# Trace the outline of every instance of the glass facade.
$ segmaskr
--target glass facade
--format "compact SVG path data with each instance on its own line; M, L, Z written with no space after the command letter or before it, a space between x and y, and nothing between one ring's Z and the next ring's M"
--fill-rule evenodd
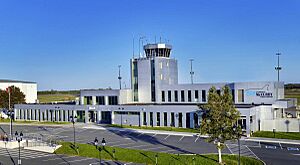
M118 96L108 96L108 104L111 105L118 105Z
M177 102L178 102L178 91L174 91L174 101Z
M105 105L105 100L104 96L96 96L96 105Z
M188 90L188 102L191 102L192 101L191 90Z
M162 99L161 97L163 103L164 101L165 103L165 91L161 91L161 95Z
M206 91L204 90L202 90L202 102L206 102Z
M171 102L171 91L168 91L168 102Z
M184 90L181 90L181 102L185 102L185 99Z

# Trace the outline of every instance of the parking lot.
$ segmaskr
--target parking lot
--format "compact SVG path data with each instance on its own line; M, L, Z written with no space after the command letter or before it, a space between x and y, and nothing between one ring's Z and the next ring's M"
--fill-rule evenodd
M148 133L123 129L109 128L104 128L96 126L77 125L75 129L76 135L76 142L81 143L88 143L92 144L96 136L101 141L104 137L108 146L134 149L138 149L150 151L171 153L178 154L198 154L217 153L217 150L214 144L208 143L202 138L198 136L189 134L177 135L165 133ZM240 151L241 155L254 157L262 160L269 164L283 164L287 162L290 164L298 164L300 161L300 145L280 143L274 143L258 141L241 140ZM50 126L15 126L13 131L23 131L25 135L34 135L43 138L43 140L52 141L56 140L73 141L73 128L70 124L69 126L58 127ZM86 164L98 160L89 158L71 157L66 156L61 159L56 159L58 156L49 155L38 158L50 162L64 164L63 161L74 163L72 164L87 162ZM228 141L222 153L233 154L238 154L239 148L236 142ZM1 126L4 132L10 130L8 125ZM106 164L110 164L114 162L109 162ZM0 155L2 155L1 151Z

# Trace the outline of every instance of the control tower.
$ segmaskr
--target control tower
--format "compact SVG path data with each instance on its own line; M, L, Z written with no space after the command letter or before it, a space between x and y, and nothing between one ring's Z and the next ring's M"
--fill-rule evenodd
M158 57L164 57L169 58L171 53L172 46L171 45L163 44L148 44L144 46L144 51L146 55L147 58Z
M131 85L133 93L133 102L151 103L155 103L159 98L161 93L160 90L162 86L167 85L171 85L178 84L178 73L177 60L170 58L171 54L172 46L167 44L161 43L155 44L148 44L143 46L145 56L131 59Z

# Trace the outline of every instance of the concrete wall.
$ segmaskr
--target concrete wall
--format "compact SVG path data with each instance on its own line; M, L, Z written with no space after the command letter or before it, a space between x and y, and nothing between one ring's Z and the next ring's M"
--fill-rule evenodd
M261 123L261 130L266 131L273 131L274 127L275 128L277 132L300 132L300 119L288 118L284 118L282 119L266 120L262 120Z

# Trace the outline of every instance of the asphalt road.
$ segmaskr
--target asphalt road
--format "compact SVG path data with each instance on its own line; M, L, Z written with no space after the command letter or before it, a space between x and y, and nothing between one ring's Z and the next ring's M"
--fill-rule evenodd
M116 129L102 129L96 126L92 127L87 127L87 125L76 125L76 142L83 143L92 143L96 136L100 141L104 137L108 146L127 148L137 149L160 152L164 152L178 154L192 154L217 153L217 150L214 144L208 143L204 139L197 136L182 136L163 134L147 134L136 132L123 131ZM299 164L300 160L300 146L275 143L265 143L259 142L241 141L241 155L250 156L261 159L268 164L276 165L281 164L285 164L288 162L289 165ZM30 136L42 138L48 141L58 140L73 141L73 126L67 126L57 127L51 126L14 126L14 130L19 132L22 130L25 136ZM238 154L238 146L236 142L229 142L225 145L228 146L221 152L229 154ZM76 157L67 158L65 155L67 163L69 161L73 164L79 163L80 164L87 164L91 161L97 161L91 159ZM43 157L38 158L37 161L43 161L45 164L44 158L50 162L56 160L61 160L60 164L64 164L61 159L53 159L52 156L48 159ZM9 125L2 125L0 130L8 132L9 130ZM0 158L2 158L3 153L0 152ZM107 162L107 164L112 164L115 162ZM82 159L82 161L75 161L78 159ZM82 163L87 160L89 162Z

